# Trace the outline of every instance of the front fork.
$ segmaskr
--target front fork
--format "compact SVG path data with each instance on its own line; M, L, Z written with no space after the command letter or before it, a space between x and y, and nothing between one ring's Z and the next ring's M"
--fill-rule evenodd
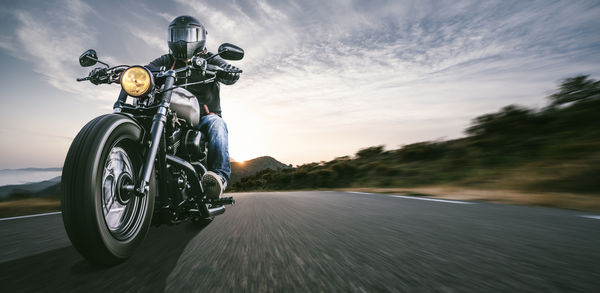
M135 188L135 190L138 196L142 196L146 195L149 189L149 184L158 151L161 141L167 119L168 110L169 110L172 91L175 79L175 72L171 70L164 73L166 79L163 88L167 90L162 95L162 99L156 114L154 115L150 133L149 149L142 170L141 177Z

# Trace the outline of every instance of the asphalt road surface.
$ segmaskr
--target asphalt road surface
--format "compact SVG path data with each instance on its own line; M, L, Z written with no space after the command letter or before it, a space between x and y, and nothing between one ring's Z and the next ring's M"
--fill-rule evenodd
M68 240L59 214L0 221L0 292L600 292L600 220L588 213L548 208L514 206L473 202L435 201L397 196L340 192L279 192L275 193L234 193L238 203L203 229L187 224L177 226L152 228L144 242L130 260L111 269L93 267L77 253Z

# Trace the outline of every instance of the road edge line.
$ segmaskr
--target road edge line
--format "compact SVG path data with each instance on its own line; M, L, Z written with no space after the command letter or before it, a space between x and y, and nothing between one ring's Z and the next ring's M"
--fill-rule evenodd
M580 217L594 219L600 220L600 215L580 215Z
M20 216L5 218L0 218L0 221L4 221L11 220L28 218L44 216L51 215L59 214L62 212L58 211L60 212L54 212L38 214L30 215Z
M402 195L387 195L390 197L403 198L407 199L411 199L427 201L441 202L445 203L460 204L478 204L474 202L464 201L449 200L441 199L426 197L418 197Z
M355 191L343 191L346 193L365 195L377 195L375 194L383 195L394 198L400 198L430 201L447 203L458 204L477 204L476 202L451 200L433 198L429 197L420 197L401 195L394 194L376 193L359 192Z

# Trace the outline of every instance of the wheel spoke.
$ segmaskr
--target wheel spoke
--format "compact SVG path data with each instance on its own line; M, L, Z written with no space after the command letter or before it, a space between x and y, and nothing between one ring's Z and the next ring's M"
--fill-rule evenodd
M126 238L131 229L136 226L140 212L138 211L146 207L142 203L146 203L146 199L134 197L126 200L120 198L119 192L125 175L129 183L134 179L132 162L125 150L119 146L115 146L111 150L106 159L102 180L103 204L103 212L105 221L107 226L113 235L118 238Z
M110 203L106 204L105 207L105 213L108 214L111 210L112 207L115 202L114 197L111 197L110 199Z

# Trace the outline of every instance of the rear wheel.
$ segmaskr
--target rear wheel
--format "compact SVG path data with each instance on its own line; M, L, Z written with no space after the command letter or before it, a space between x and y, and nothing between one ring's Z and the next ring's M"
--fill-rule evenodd
M130 257L136 247L140 244L148 230L152 215L156 188L152 177L148 194L140 198L129 189L123 187L132 185L138 180L143 159L142 130L134 121L123 115L111 114L96 118L87 124L78 134L70 148L63 168L62 185L62 200L63 220L68 234L75 248L90 261L97 264L114 265Z

